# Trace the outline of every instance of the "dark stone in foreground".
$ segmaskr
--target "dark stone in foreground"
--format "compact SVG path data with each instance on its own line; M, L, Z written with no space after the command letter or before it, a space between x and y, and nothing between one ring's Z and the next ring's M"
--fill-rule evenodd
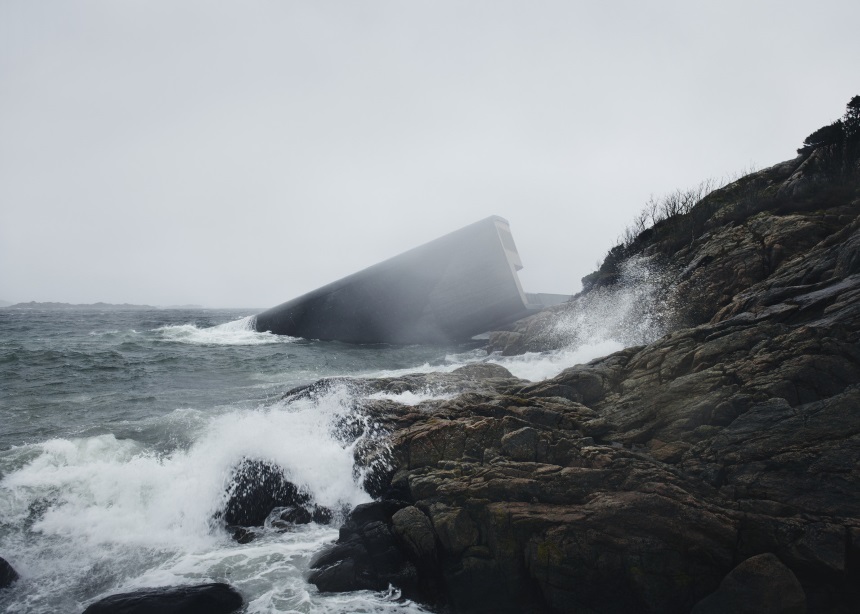
M0 556L0 589L8 587L19 578L18 574L10 564Z
M310 495L298 488L286 478L282 469L273 463L260 460L245 459L235 468L229 490L227 503L221 514L224 520L233 533L234 539L244 544L253 539L253 533L241 529L249 527L262 526L271 513L277 508L286 508L280 515L280 522L290 524L306 524L312 521L321 524L328 524L332 518L332 511L312 503Z
M404 596L432 603L440 598L437 574L433 571L436 561L435 538L428 519L422 512L402 501L385 500L356 506L341 530L337 544L318 554L311 562L312 572L308 580L324 592L337 592L359 590L385 590L390 583L402 589Z
M243 599L235 589L225 583L211 583L191 586L165 587L148 589L113 595L92 604L85 610L83 614L230 614L238 611L243 606Z
M699 602L693 609L691 614L723 614L729 612L736 614L806 614L806 596L797 578L775 555L768 553L751 557L736 567L723 579L718 590Z
M275 507L300 506L309 503L310 497L301 491L285 477L282 469L276 465L265 461L244 459L234 471L228 500L223 513L226 524L244 527L261 526Z
M240 544L246 544L251 542L256 539L256 535L253 530L245 527L228 527L233 540Z

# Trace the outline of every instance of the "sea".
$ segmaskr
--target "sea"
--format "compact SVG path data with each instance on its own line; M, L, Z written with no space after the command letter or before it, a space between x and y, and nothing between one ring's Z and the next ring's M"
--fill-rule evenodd
M337 521L330 525L306 524L284 533L268 525L252 543L236 543L218 519L233 470L245 458L265 459L279 465L322 506L344 511L369 500L353 462L353 445L337 435L335 425L348 413L357 393L352 386L336 386L318 399L283 400L290 389L332 376L375 378L415 372L449 371L474 362L500 363L516 376L535 381L662 332L643 307L651 296L645 286L626 295L605 297L558 329L574 341L559 350L509 357L488 353L479 340L452 346L353 345L258 333L253 330L253 310L213 309L94 310L0 309L0 555L12 564L22 578L0 593L0 611L17 613L80 612L93 600L139 588L226 581L242 592L248 613L424 612L422 606L402 598L397 590L322 595L306 580L312 555L337 539ZM390 396L393 401L411 404L434 397L434 391Z

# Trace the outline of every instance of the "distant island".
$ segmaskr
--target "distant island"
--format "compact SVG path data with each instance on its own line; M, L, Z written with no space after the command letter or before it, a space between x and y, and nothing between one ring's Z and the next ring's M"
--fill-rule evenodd
M61 310L147 310L170 309L203 309L202 305L173 305L165 307L125 303L119 304L100 302L88 304L74 304L59 302L41 302L32 301L5 305L0 308L9 309Z

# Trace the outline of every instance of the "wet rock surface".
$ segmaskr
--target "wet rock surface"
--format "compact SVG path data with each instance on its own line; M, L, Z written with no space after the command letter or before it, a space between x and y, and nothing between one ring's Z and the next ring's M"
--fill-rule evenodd
M254 531L248 529L262 526L273 513L277 512L277 519L273 520L273 527L285 529L292 525L314 522L325 525L331 522L333 515L331 511L314 503L310 495L288 480L282 468L271 462L255 459L244 459L234 470L228 490L225 505L219 516L226 524L234 539L240 543L247 543L253 540L255 536Z
M224 583L200 584L202 585L153 588L113 595L92 604L84 610L84 614L231 614L240 610L243 605L243 599L235 589Z
M384 426L383 445L364 447L360 461L372 470L372 493L385 500L353 511L336 545L316 558L311 581L324 591L400 586L405 595L463 612L689 612L734 611L728 605L746 601L762 612L855 612L860 582L860 191L856 182L804 176L820 168L801 158L761 172L756 179L768 197L751 205L730 188L714 196L722 200L699 234L671 255L667 265L680 272L675 290L684 311L674 331L647 345L631 347L536 383L515 379L495 365L490 377L431 376L459 390L456 396L411 407L385 403L357 408ZM509 353L531 348L547 328L534 319L502 334ZM402 385L385 379L367 386L419 386L420 375ZM743 597L758 590L758 601Z
M0 556L0 589L8 587L20 577L12 566L4 559Z
M409 560L406 549L402 547L394 530L392 516L408 506L404 501L385 500L357 506L351 513L345 525L341 527L338 541L333 547L318 554L310 564L315 570L309 578L322 591L368 590L384 590L391 582L411 592L416 588L417 571Z
M724 578L716 592L708 596L694 607L691 614L722 614L728 612L739 614L805 614L807 610L805 594L795 575L773 554L767 553L751 557L736 567Z

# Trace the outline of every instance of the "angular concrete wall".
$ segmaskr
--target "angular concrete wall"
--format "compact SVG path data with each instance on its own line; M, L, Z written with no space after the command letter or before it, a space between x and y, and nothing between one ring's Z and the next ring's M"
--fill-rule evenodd
M443 343L462 340L525 316L534 308L528 304L516 273L522 266L506 220L494 215L259 314L256 318L256 330L313 339L337 340L356 343Z

